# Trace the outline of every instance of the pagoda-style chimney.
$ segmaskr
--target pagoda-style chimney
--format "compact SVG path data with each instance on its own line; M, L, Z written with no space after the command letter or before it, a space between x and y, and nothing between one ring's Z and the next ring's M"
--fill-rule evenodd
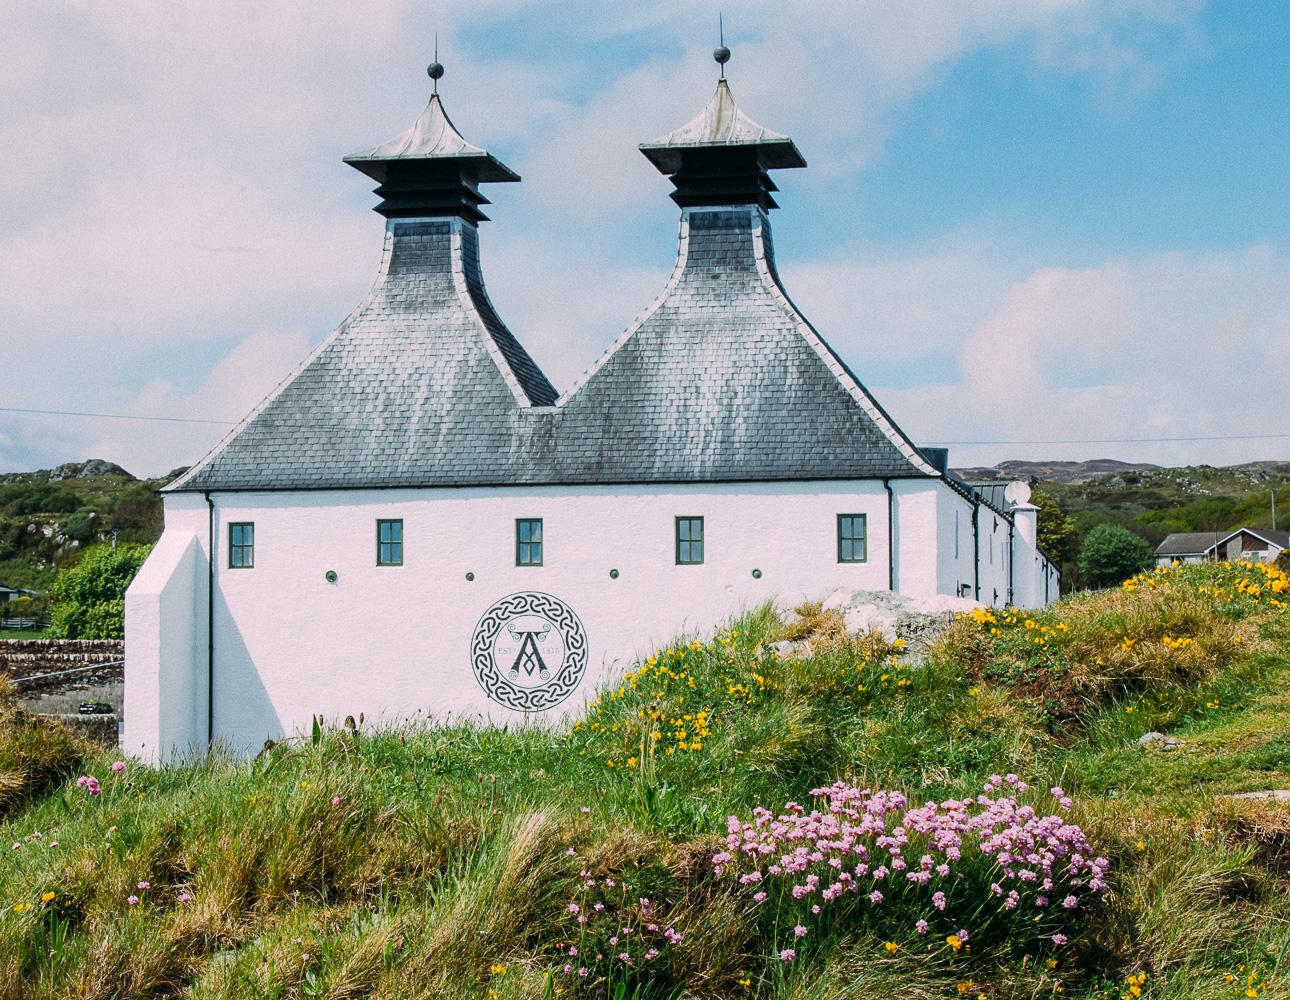
M427 108L408 129L368 152L346 156L344 161L378 182L375 192L383 199L374 210L387 218L459 217L473 223L488 220L478 207L489 202L478 190L480 182L519 182L520 176L484 150L466 141L448 118L437 91L438 81L443 75L443 66L436 61L431 63L427 72L436 83Z
M777 207L771 193L778 190L767 172L774 169L806 167L806 161L790 138L760 126L738 109L723 70L714 94L702 112L690 122L655 141L640 144L640 151L664 174L669 176L677 188L670 197L682 208L706 206L756 205L765 210ZM724 66L730 54L723 44L713 55Z

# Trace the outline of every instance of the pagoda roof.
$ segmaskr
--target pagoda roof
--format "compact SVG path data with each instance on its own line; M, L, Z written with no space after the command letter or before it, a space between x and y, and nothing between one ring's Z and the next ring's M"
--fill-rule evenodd
M760 125L739 109L725 77L718 81L712 97L702 111L689 122L653 141L640 144L639 149L663 173L671 174L680 169L683 151L704 148L756 147L762 166L766 169L806 167L806 161L791 138Z
M457 161L473 170L474 178L482 182L512 182L521 180L519 175L485 150L468 142L457 129L445 111L439 94L435 92L421 115L405 130L367 152L356 153L344 158L346 162L378 181L384 182L388 165L395 162L420 161Z

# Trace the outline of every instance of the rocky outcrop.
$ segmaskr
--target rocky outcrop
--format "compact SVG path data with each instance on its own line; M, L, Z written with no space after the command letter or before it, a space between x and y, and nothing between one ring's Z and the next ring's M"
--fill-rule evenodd
M898 639L905 643L905 656L920 658L959 613L967 613L980 605L971 599L948 596L910 597L886 591L876 592L839 588L828 595L820 604L817 613L821 615L839 615L847 634L862 635L877 631L888 643ZM812 652L813 641L810 637L799 640L785 640L774 644L771 648L782 657L805 656ZM802 616L796 610L787 616L786 627L790 632Z

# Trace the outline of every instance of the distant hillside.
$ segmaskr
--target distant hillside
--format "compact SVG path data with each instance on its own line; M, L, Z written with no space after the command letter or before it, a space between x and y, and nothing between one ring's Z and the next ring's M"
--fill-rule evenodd
M1101 459L1080 462L1066 461L1033 461L1011 460L987 467L969 467L952 470L966 480L1037 480L1045 482L1076 483L1086 482L1110 474L1136 473L1157 470L1159 466L1143 463L1126 463L1109 459Z
M140 480L116 464L97 459L37 471L0 474L0 582L17 587L46 590L59 565L76 556L84 547L115 538L119 541L153 543L162 530L162 506L157 490L178 473L152 480Z
M1223 467L1197 466L1174 468L1100 460L1089 462L1005 462L993 467L955 470L966 479L1023 478L1035 482L1073 516L1082 530L1102 521L1121 523L1154 542L1175 531L1222 531L1242 526L1271 527L1271 493L1276 492L1280 529L1290 525L1290 462L1262 461Z

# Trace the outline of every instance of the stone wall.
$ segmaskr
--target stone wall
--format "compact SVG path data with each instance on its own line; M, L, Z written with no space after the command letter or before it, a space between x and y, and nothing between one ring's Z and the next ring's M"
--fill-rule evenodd
M11 681L22 681L35 675L53 673L116 661L118 665L124 658L124 642L120 640L55 640L32 639L0 641L0 675ZM79 679L98 679L119 678L123 673L120 665L99 670L88 671L70 676Z

